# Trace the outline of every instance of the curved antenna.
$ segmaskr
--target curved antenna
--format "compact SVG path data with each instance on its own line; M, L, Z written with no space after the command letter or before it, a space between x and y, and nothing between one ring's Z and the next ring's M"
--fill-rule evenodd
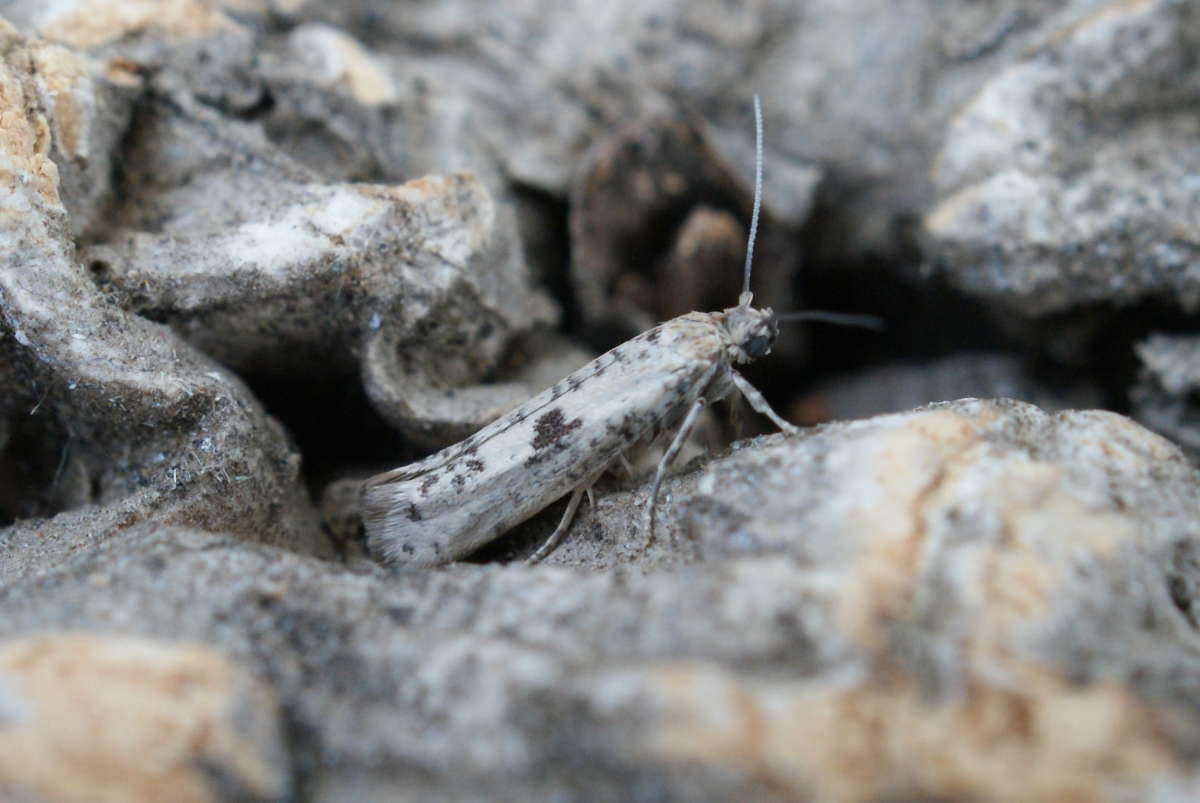
M753 208L747 245L744 269L744 278L742 292L739 298L739 306L748 307L752 299L750 284L753 255L761 207L763 163L763 122L760 99L757 93L753 97L755 120L755 187Z

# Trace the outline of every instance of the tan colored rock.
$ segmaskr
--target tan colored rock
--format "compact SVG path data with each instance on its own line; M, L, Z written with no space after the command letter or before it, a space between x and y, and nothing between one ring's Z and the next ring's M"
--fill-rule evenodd
M1130 665L1164 656L1194 640L1187 599L1168 595L1168 577L1177 551L1194 540L1194 522L1200 518L1200 485L1178 448L1119 415L1083 410L1048 415L1027 404L967 400L856 422L828 425L799 440L772 439L715 464L698 481L686 527L709 556L766 550L790 556L812 578L814 603L835 621L849 659L821 679L785 682L735 677L711 667L681 666L642 679L646 694L664 705L658 747L677 760L715 761L774 785L795 786L829 801L874 801L896 793L971 800L1113 800L1112 795L1146 780L1190 773L1169 735L1176 727L1171 709L1155 703L1139 687ZM1156 622L1159 642L1141 640L1139 619ZM1130 655L1136 643L1163 656Z
M214 3L203 0L119 0L113 3L102 0L74 0L67 3L57 3L43 11L37 21L37 28L44 36L78 48L93 48L133 34L148 32L169 39L179 39L207 36L236 26Z
M882 671L865 682L840 684L782 682L741 678L713 667L685 665L661 668L643 678L642 701L659 711L661 719L647 746L669 761L702 763L747 776L767 788L786 789L801 798L852 803L886 800L897 794L936 799L983 801L1105 801L1138 778L1148 780L1185 771L1144 703L1119 684L1104 682L1079 687L1036 666L1027 666L1004 688L982 677L971 681L960 696L945 700L928 699L915 679Z
M366 105L386 104L398 100L399 93L394 80L383 63L356 39L330 26L313 24L301 26L291 32L288 43L296 58L308 64L314 83L347 92L353 98Z
M0 128L0 147L12 164L3 170L25 177L48 202L62 204L70 214L70 224L76 235L93 226L111 195L115 150L133 106L129 90L141 85L137 76L126 76L121 83L111 81L108 70L90 58L61 45L33 37L25 38L0 18L0 38L4 44L4 66L0 92L0 116L6 121Z
M222 656L202 647L124 637L67 634L0 642L0 690L3 696L3 717L0 723L0 788L25 798L56 802L213 801L241 797L278 800L286 794L290 782L272 692Z
M22 36L6 22L0 18L0 46L5 57L0 64L0 184L11 185L18 181L26 183L49 205L59 204L57 165L50 159L51 135L49 117L38 108L34 51L21 47ZM15 211L10 205L0 211L6 218Z

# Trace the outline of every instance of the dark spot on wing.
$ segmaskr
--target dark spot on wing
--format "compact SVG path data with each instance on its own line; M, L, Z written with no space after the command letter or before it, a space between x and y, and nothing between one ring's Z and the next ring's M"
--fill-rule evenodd
M582 421L579 417L568 422L561 408L556 407L540 415L534 424L535 436L531 443L533 453L526 462L527 465L539 462L551 454L566 449L566 444L562 441L569 433L582 425Z
M437 483L438 477L435 473L429 473L421 483L420 488L422 495L427 495L431 487Z
M655 327L645 333L644 338L648 343L655 343L659 340L660 334L660 327Z
M460 474L456 474L452 477L452 481L457 490L460 491L464 488L466 483L466 479L465 475Z
M441 555L441 548L440 542L434 541L432 545L433 550L436 555Z
M411 555L415 553L414 548L408 543L404 543L401 547L401 551L406 554Z
M577 390L582 385L584 381L583 377L576 375L578 374L573 374L566 379L566 381L569 387L572 392Z
M419 521L423 518L415 504L410 503L407 511L409 519L412 521Z
M484 471L486 467L482 461L477 459L472 459L467 461L466 462L466 466L470 471L478 473Z

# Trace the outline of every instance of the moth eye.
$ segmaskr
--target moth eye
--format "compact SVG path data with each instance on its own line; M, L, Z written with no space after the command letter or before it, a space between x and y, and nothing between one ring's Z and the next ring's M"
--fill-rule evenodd
M764 335L756 335L747 340L743 345L743 349L748 356L752 359L757 359L763 357L770 351L771 343L771 338Z

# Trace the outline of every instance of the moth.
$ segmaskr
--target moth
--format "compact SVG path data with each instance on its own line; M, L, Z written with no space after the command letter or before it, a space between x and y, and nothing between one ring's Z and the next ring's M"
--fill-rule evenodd
M571 493L560 524L530 561L537 562L551 552L569 527L582 498L601 475L630 448L674 429L675 434L656 469L646 506L645 523L647 541L652 538L656 503L661 483L705 406L737 392L787 434L799 430L781 417L735 367L761 358L770 353L782 319L806 319L871 326L870 317L811 312L776 317L769 308L753 308L749 282L762 193L762 113L755 95L756 145L755 197L745 261L743 289L737 305L719 312L692 312L667 321L614 348L464 440L418 462L377 475L365 481L362 491L363 521L371 554L394 566L431 567L465 556Z

